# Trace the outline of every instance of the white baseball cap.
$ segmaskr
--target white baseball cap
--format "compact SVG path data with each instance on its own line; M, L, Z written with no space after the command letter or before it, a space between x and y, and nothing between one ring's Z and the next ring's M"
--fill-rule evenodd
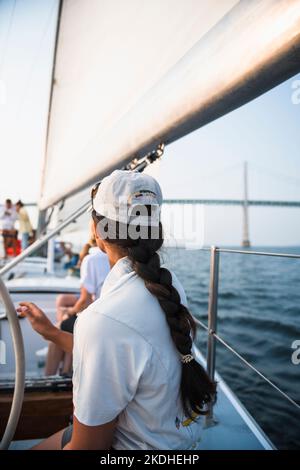
M147 226L157 226L159 222L160 210L162 203L162 192L159 184L152 176L135 171L127 170L115 170L108 176L103 179L93 200L93 208L99 216L101 215L111 220L127 224L135 224ZM149 216L147 211L140 211L141 206L151 206L151 215Z

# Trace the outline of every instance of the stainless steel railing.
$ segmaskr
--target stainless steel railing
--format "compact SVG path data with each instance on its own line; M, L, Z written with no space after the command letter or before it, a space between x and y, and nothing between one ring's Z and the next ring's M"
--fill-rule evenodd
M216 340L214 334L217 330L218 296L219 274L219 252L217 248L213 246L211 249L210 270L209 302L208 309L208 333L207 360L207 369L208 373L212 380L214 380L215 369L216 351Z
M208 336L207 341L207 371L212 381L215 379L216 357L216 343L217 341L225 347L241 360L245 365L251 369L279 393L295 407L300 411L300 405L249 362L222 338L217 333L218 307L219 272L220 258L220 253L226 253L250 255L279 257L284 258L300 259L300 255L294 254L277 253L248 250L223 249L213 246L210 248L203 248L204 251L210 251L210 275L209 294L208 317L208 325L206 325L201 321L195 318L196 323L207 331ZM213 407L211 405L207 419L209 424L213 423Z

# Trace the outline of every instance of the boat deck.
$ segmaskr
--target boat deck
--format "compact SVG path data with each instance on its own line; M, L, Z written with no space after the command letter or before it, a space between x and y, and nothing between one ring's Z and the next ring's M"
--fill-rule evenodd
M254 420L221 378L222 377L218 376L218 399L214 409L214 416L218 424L210 427L203 427L203 432L201 441L195 446L195 450L271 450L275 448ZM10 449L18 450L27 449L37 444L40 440L28 440L24 441L15 441L11 443Z
M275 448L256 422L231 390L217 373L218 389L218 398L214 408L214 414L217 424L211 427L204 428L202 438L198 448L205 450L271 450Z

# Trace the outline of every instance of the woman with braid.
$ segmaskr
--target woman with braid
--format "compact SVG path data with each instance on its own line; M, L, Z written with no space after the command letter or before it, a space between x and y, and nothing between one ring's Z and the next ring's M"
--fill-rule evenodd
M159 250L163 244L163 235L160 217L162 198L160 186L153 177L138 172L117 170L93 188L92 199L94 228L97 244L108 256L111 269L103 285L100 298L93 303L77 318L73 336L56 328L38 307L32 303L22 302L19 312L28 318L35 330L67 351L73 351L73 399L74 407L73 426L61 431L39 444L34 449L172 449L196 449L201 436L202 416L215 395L215 384L211 382L205 371L193 356L193 342L196 328L194 319L188 310L184 290L175 275L161 265Z

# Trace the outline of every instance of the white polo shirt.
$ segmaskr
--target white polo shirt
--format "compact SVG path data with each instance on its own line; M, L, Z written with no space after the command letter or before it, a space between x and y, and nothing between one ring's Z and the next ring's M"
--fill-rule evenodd
M2 230L14 230L15 226L15 223L17 219L17 214L16 210L14 206L10 207L12 208L7 209L6 207L2 207L0 210L0 214L1 226Z
M94 299L98 299L100 295L103 284L110 270L109 261L107 255L103 252L97 247L92 247L82 261L80 269L80 283L90 294L94 296Z
M82 423L91 427L109 422L118 416L118 420L113 443L114 449L196 449L202 431L202 422L192 422L184 416L179 396L181 373L181 363L179 354L172 340L166 319L157 299L146 288L142 279L137 276L132 269L127 257L121 259L114 265L103 286L101 297L78 316L74 330L73 385L74 415ZM186 304L186 298L183 288L173 273L173 284L181 295L182 303Z

